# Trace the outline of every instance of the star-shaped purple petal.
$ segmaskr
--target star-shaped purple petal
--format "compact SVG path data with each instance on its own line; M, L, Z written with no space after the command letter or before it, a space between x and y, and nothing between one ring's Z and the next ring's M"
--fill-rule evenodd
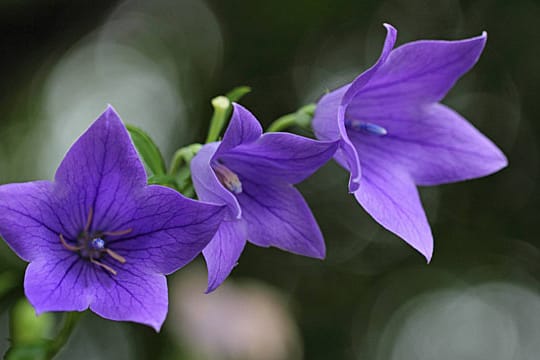
M156 185L148 185L144 168L124 126L115 111L110 106L73 145L57 170L54 182L40 181L0 186L0 233L12 249L23 259L29 262L25 278L25 294L38 313L49 311L83 311L89 308L102 317L113 320L132 321L149 325L159 330L167 314L168 299L165 275L176 271L197 256L213 237L225 213L225 208L188 199L171 189Z
M208 291L212 291L224 281L236 264L247 241L262 247L273 246L293 253L316 258L325 258L325 246L321 232L306 202L293 185L302 181L312 174L332 157L337 147L337 141L318 141L287 133L270 133L262 134L262 129L257 119L247 110L240 105L234 104L234 110L230 124L221 142L205 145L191 162L192 177L197 195L201 200L227 205L228 215L214 238L203 252L209 272L209 280Z
M431 40L411 42L392 50L395 43L397 32L392 26L385 24L387 35L380 57L374 65L350 83L326 95L319 101L313 123L317 137L324 140L340 140L340 146L334 159L351 172L349 189L366 211L383 226L401 237L430 260L433 249L433 241L431 231L417 192L416 185L434 185L476 178L494 173L507 165L506 157L496 146L456 112L439 103L456 81L476 63L485 45L487 37L485 33L477 37L456 41L435 41Z

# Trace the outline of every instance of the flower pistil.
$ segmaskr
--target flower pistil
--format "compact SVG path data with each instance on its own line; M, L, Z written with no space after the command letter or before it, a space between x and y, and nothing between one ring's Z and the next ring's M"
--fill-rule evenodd
M360 131L372 135L380 136L384 136L388 134L386 128L376 124L362 121L358 120L353 120L345 119L345 127L350 130L356 131Z
M119 230L121 231L107 232L102 231L90 232L93 215L92 207L89 212L85 227L77 238L77 245L72 245L64 238L63 234L59 234L60 241L67 250L79 253L81 257L88 259L92 263L103 268L112 274L117 275L116 270L98 260L105 254L109 255L113 259L122 264L126 262L125 258L112 250L106 247L106 242L102 237L109 236L120 236L130 233L133 229Z
M236 173L232 171L227 167L221 163L217 162L212 166L219 180L227 189L235 194L239 194L243 191L241 182Z

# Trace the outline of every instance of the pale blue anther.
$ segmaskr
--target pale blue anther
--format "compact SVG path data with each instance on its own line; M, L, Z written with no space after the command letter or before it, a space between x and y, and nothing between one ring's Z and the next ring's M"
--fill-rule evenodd
M236 174L222 164L216 162L213 167L217 176L220 181L227 189L235 194L239 194L243 192L242 184L240 180Z
M387 135L387 130L383 127L372 123L364 122L357 120L346 120L345 123L346 127L352 130L358 131L362 131L372 135L381 136Z
M93 249L96 250L101 250L105 248L105 242L103 239L99 238L96 238L92 240L90 244Z

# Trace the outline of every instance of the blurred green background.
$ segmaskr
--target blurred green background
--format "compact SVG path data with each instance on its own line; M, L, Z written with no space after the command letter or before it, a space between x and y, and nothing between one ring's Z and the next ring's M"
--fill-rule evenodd
M140 126L152 135L168 158L180 146L203 140L211 113L209 99L239 85L250 85L254 90L241 101L267 125L277 117L315 100L326 90L348 82L376 60L385 34L383 21L398 27L398 44L418 39L461 39L488 31L488 45L477 66L459 82L444 100L500 146L509 158L510 167L488 178L420 190L435 238L435 252L431 265L399 239L380 228L346 192L347 174L335 164L329 164L300 186L319 221L327 242L328 255L324 263L279 251L248 246L229 280L215 294L203 295L206 283L204 265L200 259L170 278L170 314L160 335L141 325L109 322L87 312L59 359L364 359L370 360L535 359L540 353L540 278L538 162L540 33L534 26L540 16L540 3L532 1L387 0L383 1L322 0L272 1L209 0L103 1L4 1L0 2L1 81L0 86L0 183L51 178L66 149L110 102L126 122ZM8 347L8 311L21 292L24 264L2 243L0 253L0 299L0 353ZM12 277L17 279L15 289L6 292Z

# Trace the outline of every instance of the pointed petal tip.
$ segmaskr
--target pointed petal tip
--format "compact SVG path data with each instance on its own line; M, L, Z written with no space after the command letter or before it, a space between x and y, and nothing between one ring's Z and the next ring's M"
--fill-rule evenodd
M420 244L410 242L404 238L398 235L404 241L421 255L423 256L426 262L426 264L430 264L433 254L433 239L431 244L429 245L424 243L420 243Z
M322 248L324 249L318 251L314 256L312 256L313 258L321 260L325 260L326 258L326 248Z
M233 108L233 113L238 113L245 114L249 116L254 116L247 108L236 102L232 102L231 104Z
M389 23L384 22L383 25L387 30L387 31L395 34L396 32L397 34L397 29L392 25Z
M130 320L121 320L111 319L109 320L118 321L126 321L134 323L140 324L151 327L156 333L160 333L162 327L166 318L166 313L164 319L157 319L159 320L154 319L146 321ZM101 316L103 316L97 313L95 313ZM109 318L105 317L103 318L107 319Z
M321 236L317 242L313 243L312 243L310 247L302 251L297 252L293 252L293 253L315 259L320 260L324 260L326 257L326 246L324 240L324 238L322 238L322 234L319 236Z
M225 277L221 279L215 273L211 273L209 269L207 277L208 278L207 283L207 288L204 293L205 294L207 295L213 292L225 281L228 276L228 275ZM205 260L208 264L208 261L205 256Z
M312 241L308 246L301 250L297 251L292 251L288 249L282 248L280 249L287 251L303 256L315 259L322 260L326 259L326 247L322 233L319 233L316 241ZM272 246L274 245L269 245Z
M456 40L456 42L469 43L477 45L480 52L480 54L483 50L486 44L487 40L487 32L485 31L481 31L483 32L479 35L461 40Z
M112 115L117 116L118 118L118 114L115 108L109 102L106 107L104 111L103 110L103 114Z
M248 109L237 103L232 103L233 109L229 123L226 129L221 142L216 153L222 154L234 148L239 145L253 142L259 138L262 135L263 131L261 124L257 119Z
M380 67L385 63L394 47L397 37L397 30L391 25L387 23L383 23L387 31L381 52L375 64L355 78L345 93L342 98L340 109L338 109L338 117L339 121L343 121L345 114L345 108L350 104L353 99L364 87L377 72ZM343 128L339 130L345 130Z
M225 277L221 277L217 274L212 274L208 271L208 279L207 288L204 293L205 294L209 294L213 292L223 284L223 282L227 279L230 274L230 271ZM233 267L233 270L238 264L237 262ZM231 271L232 273L232 268Z
M425 259L427 264L431 262L433 254L433 239L432 236L428 243L425 242L425 241L419 244L412 245L414 244L410 243L408 244L414 247L413 248L419 252Z
M430 242L426 243L425 241L419 242L421 243L415 242L410 242L404 238L401 238L404 240L418 252L425 258L427 265L431 262L433 254L433 239L432 237L428 240Z
M160 333L163 323L163 321L159 323L147 324L148 325L154 329L156 333Z
M458 181L465 180L471 180L492 175L500 171L509 166L509 162L506 156L493 142L489 154L489 158L484 162L484 166L481 172L474 174L474 176L465 177L461 179L458 179Z
M220 285L216 281L212 281L209 279L208 283L207 288L204 293L206 295L207 295L215 291Z
M31 304L34 309L36 317L37 316L43 315L41 314L48 312L43 309L41 309L35 306L31 303Z
M423 253L421 254L425 257L427 265L428 263L429 265L432 259L433 252L432 251L430 252L426 254L427 253Z
M509 162L507 157L506 156L501 150L497 148L499 152L496 162L495 160L493 166L493 170L490 174L495 173L509 166Z
M104 111L100 114L96 120L96 122L99 121L110 122L110 121L123 123L119 115L115 109L111 104L108 104Z
M486 45L485 44L487 41L488 36L486 31L482 31L482 33L478 36L472 38L471 40L479 41L482 45L482 47Z

